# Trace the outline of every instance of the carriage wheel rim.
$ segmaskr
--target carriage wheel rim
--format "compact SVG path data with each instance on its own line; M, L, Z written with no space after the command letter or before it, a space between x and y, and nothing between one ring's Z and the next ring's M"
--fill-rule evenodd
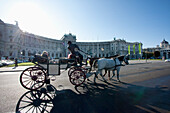
M70 74L69 79L72 84L77 86L82 84L82 82L83 84L86 78L85 73L81 70L75 70Z
M36 90L44 85L44 84L46 77L45 72L41 69L38 67L32 67L28 68L21 73L20 80L21 85L25 88L31 90ZM38 74L41 70L42 74L43 75L40 75ZM36 74L37 75L34 75L32 74Z

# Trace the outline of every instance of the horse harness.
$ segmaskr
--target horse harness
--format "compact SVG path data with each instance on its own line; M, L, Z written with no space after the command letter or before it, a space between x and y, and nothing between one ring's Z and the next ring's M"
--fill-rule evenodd
M116 58L115 58L113 59L115 63L114 69L115 71L117 67L122 66L126 66L120 63L119 65L116 65ZM107 68L107 70L113 70L113 68Z

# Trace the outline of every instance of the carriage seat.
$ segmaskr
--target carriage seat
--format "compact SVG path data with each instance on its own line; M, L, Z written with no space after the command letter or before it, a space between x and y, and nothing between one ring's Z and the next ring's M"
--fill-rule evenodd
M48 58L46 57L41 56L40 54L36 54L34 57L33 62L32 60L33 63L37 62L41 64L47 64Z

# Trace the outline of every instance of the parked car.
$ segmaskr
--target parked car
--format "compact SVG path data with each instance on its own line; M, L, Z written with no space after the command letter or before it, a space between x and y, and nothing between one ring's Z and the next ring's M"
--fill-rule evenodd
M165 62L170 62L170 59L166 59Z
M3 65L1 61L0 62L0 67L4 66Z
M14 64L16 62L9 60L3 60L1 61L3 65L4 66Z

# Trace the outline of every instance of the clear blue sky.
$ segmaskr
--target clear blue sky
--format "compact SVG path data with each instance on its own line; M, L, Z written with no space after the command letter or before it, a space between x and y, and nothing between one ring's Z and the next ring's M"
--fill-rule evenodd
M144 48L149 47L154 47L159 44L165 38L170 44L170 0L0 0L0 19L7 23L15 24L14 20L17 20L21 29L28 32L47 37L57 39L61 39L64 34L68 34L70 32L77 36L77 41L83 41L87 42L90 41L108 41L113 40L114 37L121 39L124 39L129 42L142 42Z

